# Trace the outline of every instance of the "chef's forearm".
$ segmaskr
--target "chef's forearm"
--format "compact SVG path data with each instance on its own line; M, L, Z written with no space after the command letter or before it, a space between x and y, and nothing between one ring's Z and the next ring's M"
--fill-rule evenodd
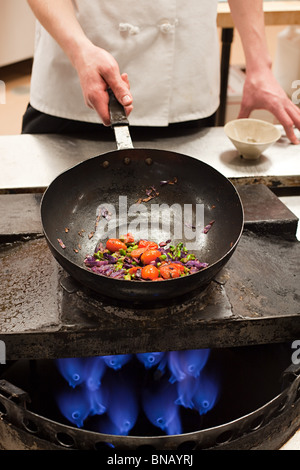
M244 51L247 71L249 72L264 68L270 68L272 64L267 45L265 30L263 7L263 0L228 0L234 24L240 35Z
M61 47L69 58L75 68L78 54L85 46L89 46L91 44L77 20L72 0L27 0L35 16L42 25Z

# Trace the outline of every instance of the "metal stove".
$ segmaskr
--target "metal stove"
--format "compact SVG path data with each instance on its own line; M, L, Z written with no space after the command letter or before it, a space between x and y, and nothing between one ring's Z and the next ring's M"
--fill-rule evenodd
M300 337L299 296L299 263L300 245L295 236L297 218L264 185L239 187L245 211L245 230L234 257L206 289L165 305L137 307L107 300L78 286L59 266L48 250L39 225L28 227L27 233L2 233L1 259L2 263L1 282L3 293L1 300L1 338L6 344L7 358L13 360L24 358L36 359L152 351L163 351L174 349L223 347L282 342ZM28 211L34 215L33 220L38 220L40 195L1 195L7 219L16 218L16 205L20 203L17 218L20 227L24 227ZM2 232L8 232L11 223L7 220L3 225Z
M287 361L280 366L280 387L252 412L206 429L178 436L154 436L149 438L109 436L73 429L30 410L30 393L24 388L22 379L11 383L9 370L0 377L0 434L3 447L30 448L98 448L110 444L123 449L149 447L160 449L192 450L213 448L226 449L242 449L279 448L300 426L299 369L290 363L290 343L300 337L299 284L299 242L296 237L298 219L269 189L271 179L254 181L253 176L246 182L244 175L240 180L233 178L241 197L245 212L245 229L234 256L207 288L171 303L143 307L112 302L82 288L59 267L47 248L40 225L39 206L43 184L22 187L4 188L0 197L0 212L1 216L0 239L1 278L2 294L1 299L0 338L6 345L6 360L11 370L17 370L23 360L31 372L39 364L61 357L84 357L100 355L207 348L225 352L252 350L248 354L258 360L260 348L269 348L273 352L283 348ZM286 186L287 176L282 184L275 178L275 186ZM287 180L297 186L297 177ZM269 370L269 362L263 366Z

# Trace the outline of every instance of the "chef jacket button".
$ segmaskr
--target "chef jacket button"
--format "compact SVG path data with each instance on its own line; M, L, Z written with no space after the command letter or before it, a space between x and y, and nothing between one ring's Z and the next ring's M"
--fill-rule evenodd
M176 24L177 26L177 20L173 25L169 20L163 19L165 20L161 20L161 21L158 25L158 27L162 33L167 34L174 33L175 29Z
M119 31L127 33L131 35L135 35L139 33L140 32L140 28L129 23L120 23L119 26Z

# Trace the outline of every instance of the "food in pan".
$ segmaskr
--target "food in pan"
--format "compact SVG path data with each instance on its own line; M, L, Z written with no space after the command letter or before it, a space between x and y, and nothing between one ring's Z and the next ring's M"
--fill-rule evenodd
M182 242L172 245L170 240L158 244L152 241L146 240L140 240L136 242L130 233L119 239L112 238L107 241L105 247L101 242L97 247L93 255L87 256L84 261L85 266L92 271L98 274L117 279L155 281L177 278L193 274L207 267L208 263L199 261L193 253L189 253L187 249Z

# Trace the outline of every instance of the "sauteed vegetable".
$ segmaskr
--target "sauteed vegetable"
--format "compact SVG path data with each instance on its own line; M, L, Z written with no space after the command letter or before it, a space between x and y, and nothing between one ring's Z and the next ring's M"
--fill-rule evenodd
M193 253L189 253L186 247L181 242L176 245L172 245L170 240L158 244L149 240L140 240L135 242L133 235L129 233L119 239L112 238L107 241L105 247L101 242L97 247L94 254L86 257L84 261L86 267L92 271L98 274L113 278L129 280L161 281L163 280L177 278L193 274L207 267L208 263L199 261Z

